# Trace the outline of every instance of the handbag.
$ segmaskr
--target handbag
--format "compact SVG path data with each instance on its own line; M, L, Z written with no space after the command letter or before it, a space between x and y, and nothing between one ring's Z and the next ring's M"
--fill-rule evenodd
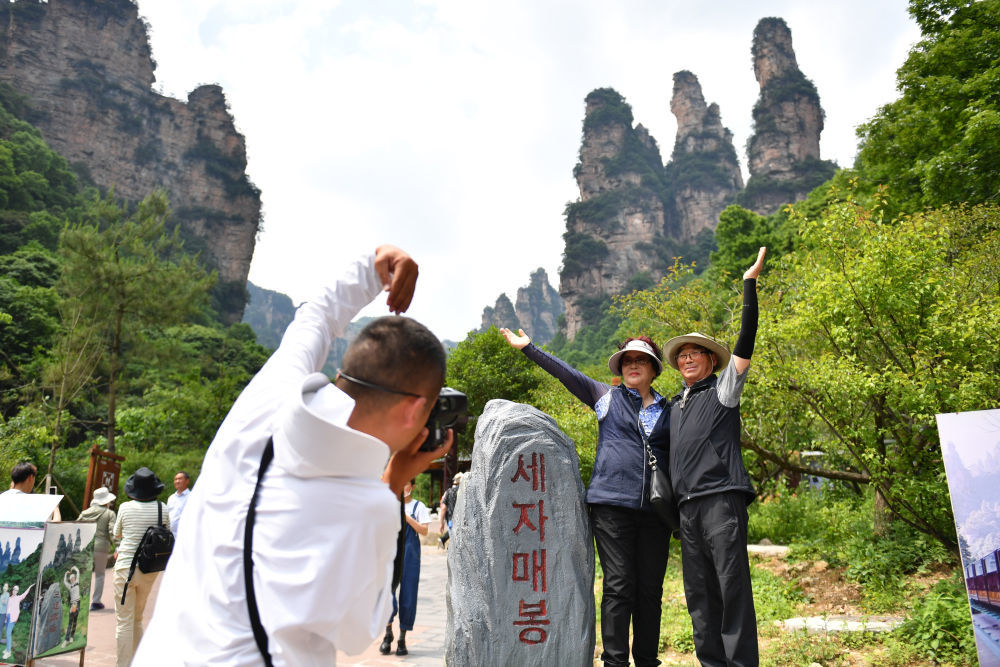
M637 426L646 450L647 460L650 470L650 484L648 488L648 500L651 506L659 517L668 527L673 536L678 537L680 525L678 504L675 499L669 474L665 468L659 466L656 458L650 446L637 412Z

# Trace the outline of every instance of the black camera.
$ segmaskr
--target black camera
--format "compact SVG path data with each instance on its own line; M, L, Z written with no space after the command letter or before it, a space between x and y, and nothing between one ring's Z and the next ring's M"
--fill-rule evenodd
M420 451L430 451L436 449L444 443L449 427L457 433L463 431L468 421L468 400L465 394L449 387L443 387L440 392L437 401L430 414L426 425L429 432L428 437L420 447Z

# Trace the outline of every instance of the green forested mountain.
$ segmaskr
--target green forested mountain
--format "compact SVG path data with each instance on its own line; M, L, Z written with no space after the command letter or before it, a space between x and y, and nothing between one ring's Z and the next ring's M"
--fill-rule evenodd
M184 248L164 194L155 194L140 202L119 202L113 193L82 186L63 158L48 147L37 130L22 119L26 103L8 87L0 85L0 443L0 468L7 470L20 459L35 462L43 475L50 472L68 497L62 509L65 516L74 517L82 498L90 448L94 445L124 454L123 475L146 464L168 480L180 466L196 474L204 451L238 391L267 358L248 325L223 326L210 306L209 291L216 281Z

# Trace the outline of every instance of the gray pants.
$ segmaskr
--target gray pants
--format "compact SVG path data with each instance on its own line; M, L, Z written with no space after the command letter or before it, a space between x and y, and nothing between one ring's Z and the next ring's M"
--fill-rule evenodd
M91 604L101 603L101 598L104 586L107 564L109 553L109 549L99 550L95 548L94 553L94 565L93 569L94 579L94 584L91 593Z
M693 629L693 636L697 656L702 665L712 667L755 667L759 664L756 622L747 552L747 524L746 495L740 492L725 492L684 501L680 506L680 525L684 589Z

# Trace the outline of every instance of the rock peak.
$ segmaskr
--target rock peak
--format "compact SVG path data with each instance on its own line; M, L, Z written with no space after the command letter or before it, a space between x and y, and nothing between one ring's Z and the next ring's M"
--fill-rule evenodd
M792 44L791 30L781 18L763 18L754 31L752 51L754 72L760 87L760 95L753 109L754 131L747 144L748 164L751 177L736 203L764 215L775 212L784 204L802 199L815 187L832 177L837 166L820 158L820 135L823 129L824 117L816 87L799 69Z
M244 307L247 275L260 221L260 193L247 177L245 139L236 129L221 86L205 84L190 92L187 103L153 92L154 66L146 27L133 0L66 0L46 2L17 0L0 3L0 80L28 98L27 120L40 129L48 144L101 188L114 188L117 196L136 203L157 189L167 190L173 215L189 250L200 251L204 262L220 275L212 300L226 322L239 322Z
M800 72L792 44L792 38L791 31L783 19L774 17L760 19L754 31L752 48L753 64L755 77L762 89L774 79L778 79L792 72Z

